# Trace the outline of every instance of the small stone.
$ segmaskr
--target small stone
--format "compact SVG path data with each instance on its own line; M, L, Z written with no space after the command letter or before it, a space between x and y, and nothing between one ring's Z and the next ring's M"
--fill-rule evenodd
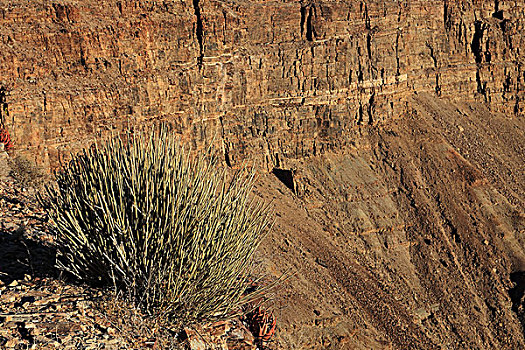
M225 334L229 331L231 327L229 323L222 321L221 321L214 323L212 326L211 332L210 333L215 336L221 336Z
M4 344L6 348L14 348L17 344L18 346L19 341L17 339L13 338L9 340Z
M487 240L485 240L483 241L484 245L488 245L489 243L489 241Z
M19 284L17 280L13 280L8 286L11 287L15 287L19 285L17 284Z
M149 348L154 348L156 344L156 341L154 340L148 340L144 342L144 345L148 347Z
M234 329L236 330L232 330L229 334L229 337L234 340L243 340L244 338L244 334L243 330L239 329Z
M198 333L193 330L188 328L184 328L188 342L189 348L191 350L206 350L206 344L202 338L203 337L200 337Z

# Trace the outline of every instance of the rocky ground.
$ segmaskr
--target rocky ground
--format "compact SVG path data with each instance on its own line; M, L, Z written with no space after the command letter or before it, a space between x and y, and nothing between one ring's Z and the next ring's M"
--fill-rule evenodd
M0 157L0 348L5 349L193 349L255 349L257 345L261 346L245 322L238 318L226 321L176 328L168 322L146 317L130 305L115 296L111 290L92 288L66 279L54 268L55 254L54 236L48 229L46 213L38 204L36 193L42 189L32 187L37 176L26 172L23 180L19 174L13 174L12 162L4 151Z

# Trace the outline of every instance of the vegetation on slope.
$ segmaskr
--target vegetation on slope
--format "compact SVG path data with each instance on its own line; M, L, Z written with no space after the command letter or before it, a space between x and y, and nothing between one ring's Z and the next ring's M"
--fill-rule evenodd
M142 133L130 135L125 139L119 137L85 150L73 159L67 168L57 174L57 186L47 186L48 198L44 200L56 231L59 254L57 261L60 268L85 281L112 285L127 294L136 303L149 312L168 314L186 322L223 317L242 304L252 299L254 295L246 295L246 280L251 257L265 232L272 224L271 213L267 205L249 199L255 173L242 169L230 181L209 152L197 158L184 149L165 126L148 134Z

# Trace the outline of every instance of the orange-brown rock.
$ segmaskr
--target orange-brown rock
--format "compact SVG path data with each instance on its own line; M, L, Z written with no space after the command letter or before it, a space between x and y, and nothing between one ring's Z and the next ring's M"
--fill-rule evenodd
M158 120L171 121L177 131L196 142L215 138L230 165L248 157L270 167L286 164L287 159L313 155L353 142L359 126L391 119L404 112L408 97L414 92L427 92L447 98L486 102L492 110L523 116L524 65L520 49L523 45L524 5L521 1L309 1L118 1L98 0L38 2L26 0L4 2L0 10L0 83L2 87L2 116L19 148L29 151L39 160L54 168L66 151L77 148L110 131Z
M17 148L54 169L69 152L123 129L139 127L159 121L169 121L177 133L197 145L214 141L228 165L235 166L247 159L275 172L261 175L255 195L274 203L277 223L258 252L258 262L270 275L292 274L276 292L277 329L274 346L278 348L347 349L524 349L525 301L525 119L524 86L525 2L500 0L318 1L267 0L119 1L97 0L40 1L14 0L0 5L0 112Z

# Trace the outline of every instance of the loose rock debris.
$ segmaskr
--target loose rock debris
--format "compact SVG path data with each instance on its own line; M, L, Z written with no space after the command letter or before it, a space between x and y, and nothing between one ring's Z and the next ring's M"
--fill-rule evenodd
M54 267L56 252L54 235L49 229L45 212L39 205L36 196L38 189L24 188L8 175L7 164L2 158L0 166L6 171L0 172L0 349L197 349L256 349L256 340L247 326L239 318L231 320L185 327L175 326L166 320L145 316L131 305L116 297L111 290L93 288L65 280Z

